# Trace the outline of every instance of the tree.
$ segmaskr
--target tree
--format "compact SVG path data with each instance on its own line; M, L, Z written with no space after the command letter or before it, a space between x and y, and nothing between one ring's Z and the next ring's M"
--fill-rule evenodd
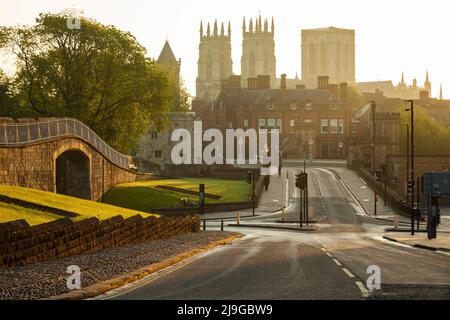
M165 72L156 66L153 60L146 58L146 51L130 33L119 30L113 26L105 26L92 19L81 17L81 29L70 29L66 25L71 13L66 11L58 14L40 14L35 26L25 27L2 28L0 32L9 51L15 55L18 68L14 80L20 102L20 113L33 117L71 117L76 118L88 125L113 147L123 152L129 153L137 143L139 137L149 125L161 128L168 122L164 114L170 107L174 99L169 81Z
M415 155L420 156L436 156L449 155L450 153L450 149L446 146L450 146L450 130L447 128L440 125L437 121L427 114L423 107L415 103L414 108L414 133ZM410 124L410 112L405 111L405 106L400 107L401 122ZM401 144L402 154L406 153L406 130L402 130L402 137Z

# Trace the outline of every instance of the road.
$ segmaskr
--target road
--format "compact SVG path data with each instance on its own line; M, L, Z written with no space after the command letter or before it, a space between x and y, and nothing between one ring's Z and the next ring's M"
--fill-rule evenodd
M405 298L422 299L450 299L450 256L391 243L382 239L384 228L383 223L366 215L364 210L333 170L317 167L307 168L309 176L309 202L320 227L319 231L312 233L283 230L227 227L226 230L242 232L247 236L231 245L217 249L172 272L124 289L116 290L102 298L108 299L231 299L379 299L401 299ZM295 188L291 188L290 206L286 210L287 221L299 221L299 199ZM368 273L368 267L380 269L381 289L368 292L366 281L372 273ZM246 219L244 221L265 223L280 220L280 212ZM293 176L301 169L293 167L288 169L290 178L289 185L293 186ZM210 222L209 227L219 225Z

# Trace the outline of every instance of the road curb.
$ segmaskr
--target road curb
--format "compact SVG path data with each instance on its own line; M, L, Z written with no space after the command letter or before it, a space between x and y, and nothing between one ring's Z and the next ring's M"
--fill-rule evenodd
M76 290L55 296L42 299L40 300L79 300L91 298L105 293L110 290L115 289L135 281L173 265L187 259L215 248L219 246L229 244L235 240L243 237L245 235L239 233L227 238L221 239L202 247L193 249L171 257L158 263L152 264L122 275L118 277L100 282L89 286L80 290Z
M228 226L233 227L240 227L257 228L270 229L283 230L287 230L303 232L314 232L319 229L316 225L315 228L305 228L299 229L301 228L293 226L291 227L287 226L283 227L282 225L275 226L277 225L266 225L250 224L246 224L240 223L242 224L228 224Z
M383 236L384 239L394 242L404 244L402 245L407 245L411 247L423 249L435 252L440 252L438 251L445 252L450 252L450 249L445 248L435 247L419 244L411 244L400 241L395 239L388 236Z

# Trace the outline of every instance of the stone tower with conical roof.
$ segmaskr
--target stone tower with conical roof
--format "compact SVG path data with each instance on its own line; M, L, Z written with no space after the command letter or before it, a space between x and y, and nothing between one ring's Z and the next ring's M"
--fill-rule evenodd
M167 39L157 60L157 64L163 67L164 70L167 71L170 79L171 80L179 84L180 79L180 75L181 59L176 59L168 40Z
M227 79L232 73L231 42L231 27L229 21L226 33L224 23L222 23L219 31L219 26L217 20L215 20L212 31L209 23L207 24L206 33L204 32L203 23L200 24L200 40L198 66L198 75L196 81L196 97L200 99L208 101L216 98L221 90L223 80Z
M242 86L246 88L247 84L248 78L254 78L260 75L270 76L271 87L273 87L276 82L276 62L275 51L274 30L275 30L273 17L272 16L270 28L268 19L262 20L260 15L254 20L250 18L247 29L245 16L243 22L243 40L241 64L241 72Z

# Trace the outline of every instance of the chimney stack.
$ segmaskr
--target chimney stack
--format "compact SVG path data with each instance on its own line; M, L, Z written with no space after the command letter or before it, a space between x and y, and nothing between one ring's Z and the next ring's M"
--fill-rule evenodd
M338 86L340 86L339 95L339 100L343 103L348 103L348 86L347 82L343 82Z
M319 76L318 79L318 89L328 89L329 77L327 76Z
M286 74L282 74L281 76L281 80L280 91L281 96L285 96L286 94Z
M257 78L258 85L257 88L260 89L270 89L270 76L268 75L258 75Z
M421 101L425 101L429 99L429 92L426 90L422 90L421 92L420 90L419 96Z
M248 83L248 89L257 89L257 78L249 78L247 79Z

